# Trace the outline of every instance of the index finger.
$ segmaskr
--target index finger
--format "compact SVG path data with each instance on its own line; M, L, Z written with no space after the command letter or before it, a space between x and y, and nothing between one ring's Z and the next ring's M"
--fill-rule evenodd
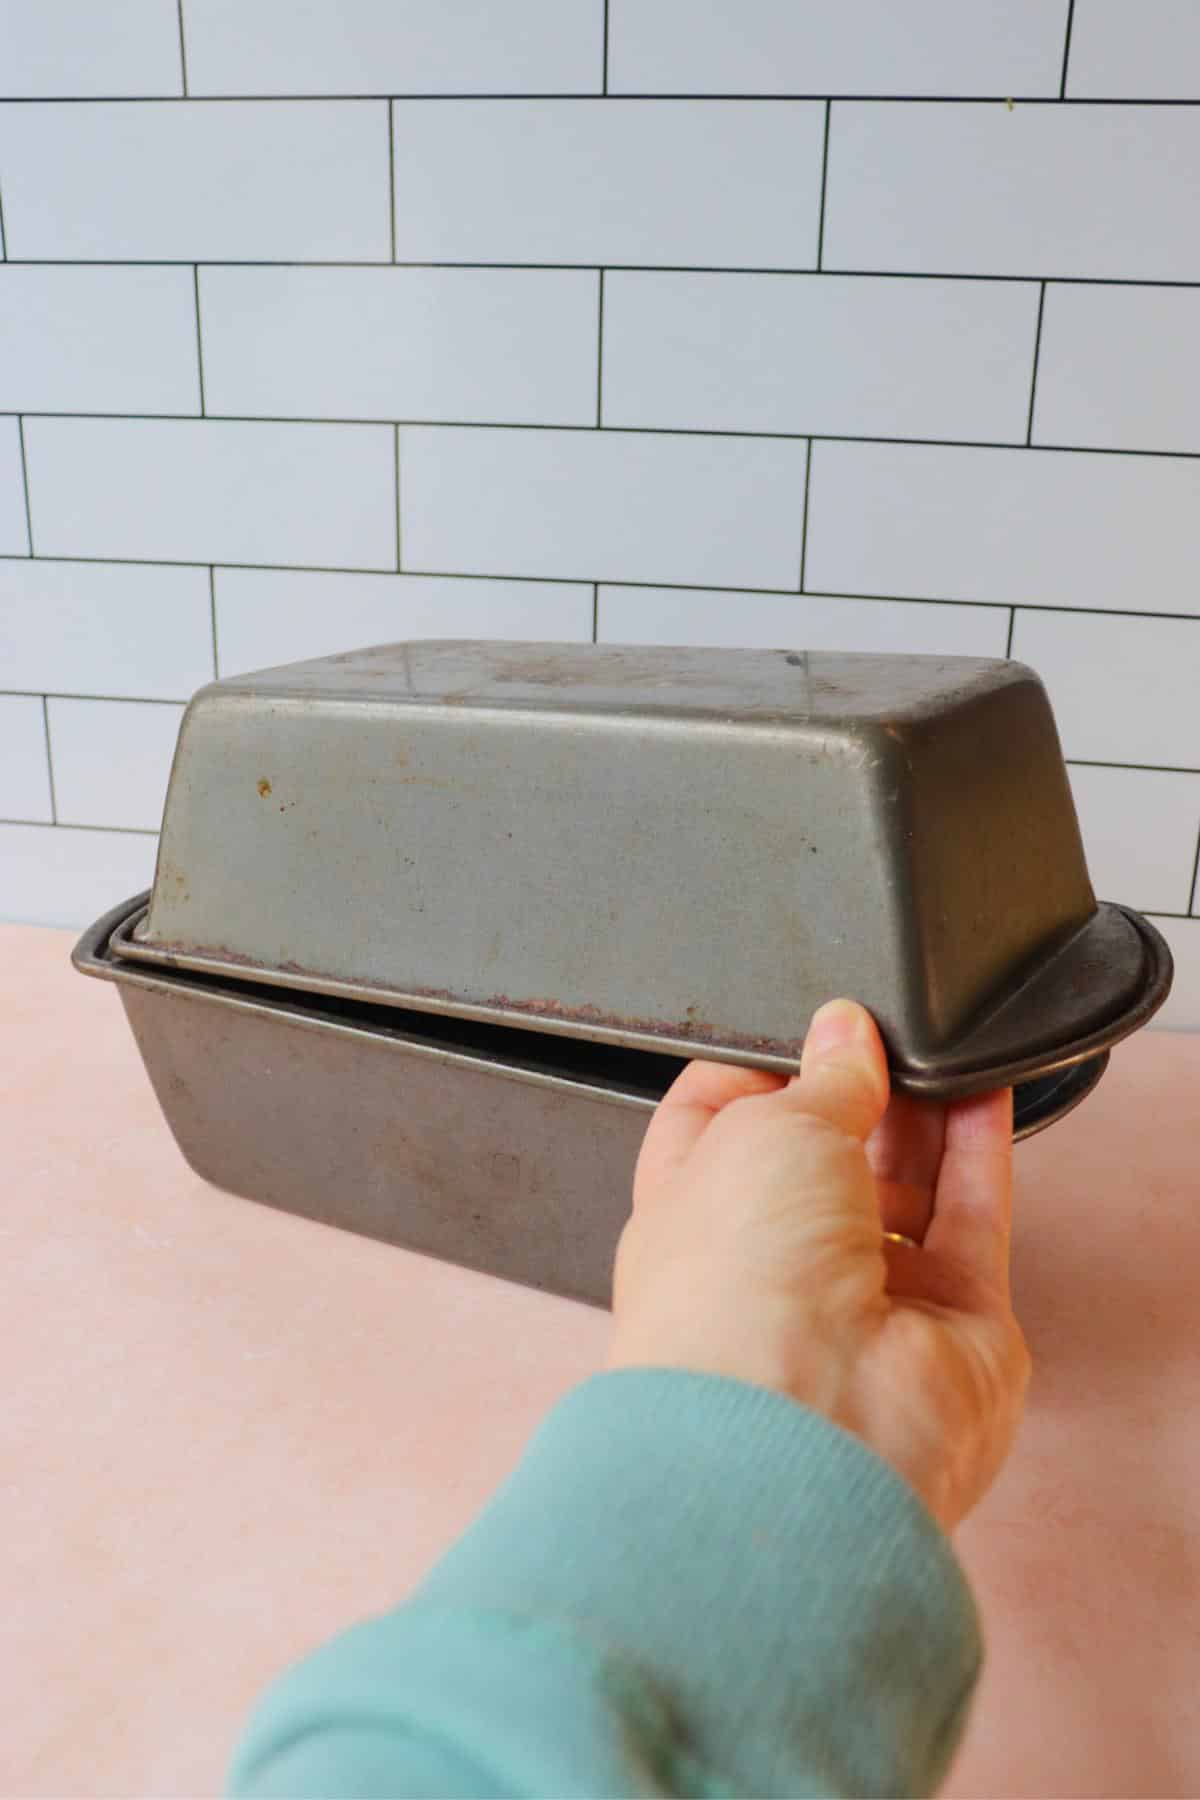
M660 1180L683 1161L715 1116L736 1099L773 1092L786 1085L786 1077L768 1071L727 1064L693 1061L681 1072L658 1105L646 1133L638 1160L637 1180Z
M941 1253L952 1264L1007 1299L1011 1231L1013 1102L1010 1088L952 1103L947 1109L944 1151L936 1189L933 1214L924 1242L926 1248Z

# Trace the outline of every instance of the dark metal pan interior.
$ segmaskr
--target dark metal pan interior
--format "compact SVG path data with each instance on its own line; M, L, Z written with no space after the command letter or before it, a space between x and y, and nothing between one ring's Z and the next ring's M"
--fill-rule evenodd
M1014 1142L1035 1134L1073 1111L1097 1085L1109 1064L1110 1052L1103 1052L1067 1068L1017 1085L1014 1090Z

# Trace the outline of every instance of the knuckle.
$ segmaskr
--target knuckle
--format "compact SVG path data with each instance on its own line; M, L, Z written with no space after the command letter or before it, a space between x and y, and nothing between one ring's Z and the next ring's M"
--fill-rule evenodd
M833 1122L814 1114L793 1112L789 1121L790 1132L796 1142L804 1146L812 1159L826 1166L860 1166L866 1162L865 1149L861 1139Z
M814 1173L857 1167L865 1158L862 1141L832 1122L818 1115L798 1109L794 1106L777 1108L765 1120L764 1142L768 1140L791 1162L801 1162Z

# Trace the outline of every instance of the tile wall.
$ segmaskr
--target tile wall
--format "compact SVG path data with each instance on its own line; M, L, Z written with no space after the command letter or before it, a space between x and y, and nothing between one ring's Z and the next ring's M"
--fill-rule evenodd
M149 880L164 785L183 701L217 675L400 636L472 635L901 650L1020 657L1041 671L1056 706L1097 887L1157 916L1180 964L1167 1022L1200 1028L1200 8L1181 0L653 0L108 0L0 0L0 916L76 925Z

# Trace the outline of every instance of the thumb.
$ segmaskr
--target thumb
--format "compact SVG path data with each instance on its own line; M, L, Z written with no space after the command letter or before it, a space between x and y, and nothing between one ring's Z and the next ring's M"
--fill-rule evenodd
M885 1047L870 1013L850 999L835 999L818 1009L809 1026L802 1053L800 1070L780 1097L792 1108L824 1120L849 1136L865 1142L885 1114L891 1094Z

